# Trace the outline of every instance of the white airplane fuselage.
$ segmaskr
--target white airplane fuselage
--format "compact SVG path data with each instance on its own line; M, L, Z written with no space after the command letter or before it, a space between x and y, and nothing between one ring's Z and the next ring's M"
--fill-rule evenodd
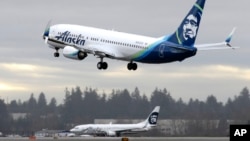
M231 47L229 43L231 40L234 30L225 41L218 43L196 45L195 43L202 15L206 0L197 0L177 29L174 33L157 38L150 37L108 30L84 26L65 24L59 24L51 26L49 23L44 32L43 37L46 43L52 48L56 50L54 54L55 57L59 57L59 49L63 49L63 55L68 58L78 60L82 60L90 54L96 56L101 59L97 64L98 69L108 69L108 63L103 61L104 58L108 58L122 60L129 62L127 66L128 70L137 70L137 65L135 62L160 64L158 63L167 63L177 61L182 61L187 58L194 56L198 50L226 49L229 47L218 47L221 46L229 46Z
M50 27L50 33L48 43L53 48L63 48L66 46L72 46L77 48L82 51L89 52L95 54L95 50L99 56L98 52L106 53L114 58L128 61L133 60L136 54L141 51L148 49L148 45L156 41L158 39L149 37L131 34L114 31L82 26L76 25L61 24Z
M82 125L78 126L81 127L81 130L77 130L71 129L71 133L72 132L82 131L90 129L94 130L111 131L113 132L123 130L131 132L140 132L147 131L152 127L145 127L145 124L139 123L137 124L90 124Z

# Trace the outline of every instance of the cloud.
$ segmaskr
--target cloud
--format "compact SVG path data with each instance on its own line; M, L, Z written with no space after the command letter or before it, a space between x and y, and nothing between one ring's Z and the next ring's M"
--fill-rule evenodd
M0 91L23 91L28 90L28 88L21 86L14 86L13 84L9 84L2 82L0 82Z
M36 71L34 70L38 68L38 67L33 65L27 64L23 64L13 63L9 64L5 63L3 63L0 65L6 69L10 70L11 71L17 71L15 72L22 71L26 71L31 72Z
M162 74L164 77L180 79L189 78L197 78L216 79L233 79L246 80L250 80L250 69L245 68L241 68L234 66L225 65L221 65L213 64L215 65L200 66L196 66L198 67L191 66L187 68L187 66L185 67L181 67L177 70L171 70L170 72L166 73L162 73Z
M6 70L10 72L14 75L22 77L26 76L36 78L52 78L54 77L53 73L58 73L64 71L60 68L56 67L48 67L36 65L29 64L15 63L0 63L0 67L1 67Z

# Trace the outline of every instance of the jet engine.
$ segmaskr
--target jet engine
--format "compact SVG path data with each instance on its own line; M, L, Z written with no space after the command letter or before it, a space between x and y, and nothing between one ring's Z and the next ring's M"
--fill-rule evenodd
M115 137L116 136L116 132L112 131L106 131L106 135L111 137Z
M65 46L67 47L64 47L63 51L63 55L67 58L78 60L83 60L86 56L87 58L87 53L85 52L83 52L75 48L70 46Z

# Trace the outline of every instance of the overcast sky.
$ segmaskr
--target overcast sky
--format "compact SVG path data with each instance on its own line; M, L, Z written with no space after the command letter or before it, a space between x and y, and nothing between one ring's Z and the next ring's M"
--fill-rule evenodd
M164 35L173 33L196 0L156 0L152 1L138 0L126 0L122 1L114 0L44 0L40 1L28 0L2 0L0 6L1 30L0 41L0 98L9 101L15 99L27 100L33 92L37 98L41 91L45 93L48 101L53 97L57 98L58 103L62 102L65 95L64 91L67 86L69 89L79 86L83 89L86 87L98 88L99 93L106 92L108 95L112 89L127 89L132 92L137 86L141 93L150 96L156 87L160 89L166 88L176 100L181 97L186 102L191 98L197 98L201 100L205 100L207 96L212 94L216 96L219 101L225 102L229 97L233 98L236 95L245 87L250 87L250 49L249 45L250 19L249 15L250 11L249 6L250 2L246 0L237 1L233 0L207 0L196 43L196 44L219 42L224 40L234 27L238 27L232 41L232 45L239 46L242 48L235 50L227 50L205 51L198 52L197 55L182 62L177 62L157 65L138 63L138 67L137 71L127 71L127 62L108 59L104 60L109 63L109 68L105 71L100 71L95 67L99 59L90 54L84 61L78 61L67 59L62 56L58 59L53 56L54 51L45 45L42 36L43 32L48 21L52 19L52 24L66 23L83 25L155 37L159 37Z

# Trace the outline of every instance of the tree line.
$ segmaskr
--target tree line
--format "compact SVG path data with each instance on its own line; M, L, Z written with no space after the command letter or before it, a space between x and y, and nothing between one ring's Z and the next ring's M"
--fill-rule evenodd
M155 88L150 97L140 93L139 89L135 87L134 91L130 92L126 89L122 90L113 90L110 94L103 93L99 93L97 89L87 88L87 87L83 90L79 87L75 87L70 90L66 88L65 91L65 97L62 104L57 104L56 98L52 98L48 103L45 93L41 92L37 100L32 93L28 100L22 102L21 100L13 100L9 103L5 103L5 101L0 99L0 132L7 134L11 134L15 133L20 134L30 134L42 129L64 129L66 130L71 128L75 125L80 124L93 123L95 119L144 119L155 106L159 105L161 107L159 119L174 119L197 120L250 120L250 94L247 87L243 88L241 92L233 98L228 98L228 101L224 104L218 101L214 95L209 95L205 101L201 101L197 99L191 99L187 102L184 102L180 97L178 100L174 99L166 88L162 89ZM12 113L25 113L24 117L16 119L13 118Z

